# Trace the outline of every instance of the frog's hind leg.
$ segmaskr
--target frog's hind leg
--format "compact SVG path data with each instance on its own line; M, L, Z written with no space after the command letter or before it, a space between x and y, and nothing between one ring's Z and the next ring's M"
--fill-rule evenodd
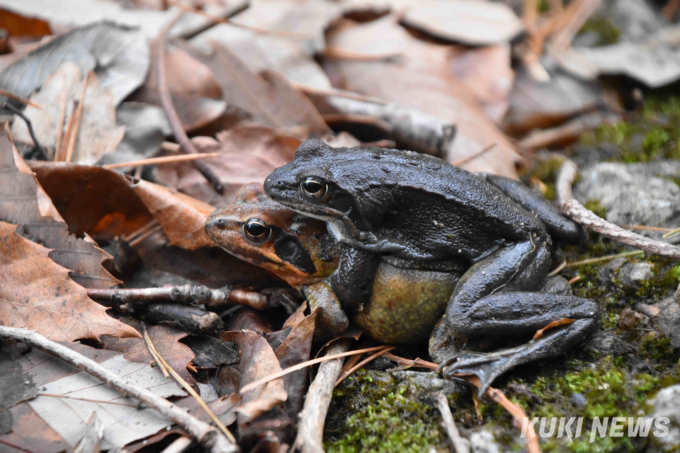
M554 321L564 318L574 319L574 323L548 330L545 335L522 346L485 354L473 353L455 357L442 364L444 376L451 378L457 373L477 375L481 379L480 396L487 389L494 379L516 366L536 360L559 355L577 344L597 330L600 316L600 310L596 303L590 300L568 295L512 292L498 294L481 299L477 302L464 322L466 326L457 325L471 336L492 334L509 337L531 335Z

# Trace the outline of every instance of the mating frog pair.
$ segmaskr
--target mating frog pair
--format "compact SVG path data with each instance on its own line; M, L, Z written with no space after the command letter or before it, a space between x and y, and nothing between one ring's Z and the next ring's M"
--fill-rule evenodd
M263 188L272 200L305 216L326 222L335 239L341 243L337 268L328 279L330 287L344 309L350 313L362 313L376 297L375 283L385 262L396 269L462 275L448 297L443 323L448 332L456 338L474 339L494 337L513 338L528 336L558 320L567 319L573 321L550 330L542 337L517 347L484 354L468 352L454 354L443 362L445 376L457 373L477 374L482 382L481 393L498 376L515 366L534 360L560 354L597 330L600 310L593 301L566 294L550 294L543 291L557 247L554 243L579 243L584 237L584 231L544 199L516 181L492 175L475 175L436 158L411 152L367 147L333 149L320 140L308 140L301 145L292 161L276 170L267 179ZM213 216L207 232L221 227ZM394 302L409 303L395 295Z

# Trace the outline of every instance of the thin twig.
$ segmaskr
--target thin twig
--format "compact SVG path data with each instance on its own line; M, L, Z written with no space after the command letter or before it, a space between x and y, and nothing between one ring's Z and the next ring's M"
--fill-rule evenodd
M456 427L446 396L442 393L437 392L435 396L438 408L442 416L442 424L446 431L449 438L450 439L456 453L470 453L470 444L468 440L461 437Z
M137 407L137 405L122 403L111 401L98 400L85 398L79 398L66 395L62 395L45 393L39 393L38 396L42 396L63 399L70 399L101 404L117 405L131 407Z
M77 106L77 101L72 100L71 114L68 119L66 123L64 135L59 150L58 155L56 152L54 161L63 162L65 159L66 151L70 138L72 132L75 119L75 113Z
M564 266L569 268L573 267L577 267L590 264L608 261L612 260L616 258L623 257L635 256L644 254L645 252L641 250L635 250L637 251L625 252L619 254L611 255L579 261L568 263Z
M162 231L162 226L159 224L152 229L141 235L135 239L131 241L130 241L128 245L133 248L135 247L142 242L155 233L159 231Z
M570 285L582 279L580 275L577 275L568 281L568 282Z
M71 116L76 115L72 126L72 130L69 134L69 138L67 150L64 162L71 162L73 155L75 145L81 121L83 108L85 103L85 96L91 72L87 72L85 78L78 106L74 114L73 112Z
M456 166L462 166L471 161L479 157L492 149L498 144L493 143L478 151L471 155L453 162L450 164Z
M57 138L55 148L54 160L57 160L61 153L61 149L63 145L62 141L64 132L64 128L65 114L67 99L67 93L65 88L61 90L60 96L59 111L57 125ZM65 86L65 79L64 84Z
M4 96L8 98L19 102L25 105L29 105L35 107L39 109L43 109L43 107L27 98L22 97L12 93L3 89L0 89L0 96Z
M108 169L113 169L134 166L139 166L164 164L195 160L213 157L218 157L220 153L206 153L204 154L190 154L171 156L158 157L138 160L134 161L103 165L103 168Z
M680 228L678 228L673 230L672 230L663 235L663 238L667 238L675 235L679 233L680 233Z
M155 347L152 342L149 335L144 322L141 322L143 332L143 336L149 352L158 367L166 378L171 377L167 370L163 365L160 358L157 354Z
M130 396L145 404L176 423L208 450L213 453L230 453L239 451L237 446L229 443L219 430L187 413L184 409L155 394L147 389L138 387L127 380L79 353L67 347L49 340L38 333L30 330L0 326L0 337L12 339L22 342L55 356L68 363L93 376L124 395Z
M341 375L335 383L336 388L341 382L363 366L390 351L396 348L396 346L385 346L384 349L378 351L372 355L358 363L359 364L354 365Z
M563 260L559 265L548 274L549 277L556 275L562 270L565 268L567 263L566 260Z
M363 354L367 352L372 352L383 348L386 346L384 345L374 347L356 350L323 357L311 360L292 366L268 376L257 380L250 383L240 389L238 393L242 394L257 387L296 371L315 364L343 357L359 354Z
M573 161L566 159L563 163L557 177L555 187L558 204L566 215L578 223L582 224L585 228L599 233L616 241L650 253L669 257L676 260L680 260L680 248L671 244L647 238L608 222L587 209L572 197L571 186L579 169Z
M680 229L674 229L658 227L641 225L624 225L623 227L627 229L636 230L644 230L660 232L671 232L676 230L680 231Z
M193 442L190 438L182 436L177 439L171 444L160 453L184 453L191 446Z
M232 434L216 416L199 395L163 358L158 352L148 334L144 322L141 323L141 324L145 339L150 348L159 360L161 366L165 368L180 385L192 396L209 416L213 422L229 441L235 444L236 440Z
M42 145L35 134L31 120L20 110L10 104L4 103L4 107L8 109L25 121L26 125L29 133L34 143L35 147L38 151L38 156L40 160L47 160L48 156L47 151Z
M167 117L175 138L180 145L183 152L187 154L198 154L193 144L187 135L175 109L167 83L165 63L165 57L167 49L167 35L169 30L179 19L183 15L184 11L177 15L162 29L158 39L157 63L158 71L158 85L159 95L163 109ZM224 188L218 177L209 166L202 161L193 161L194 165L198 170L211 185L216 192L220 194L224 194Z
M303 409L300 414L299 419L297 436L293 446L303 453L323 453L323 433L326 416L330 405L335 382L341 371L343 360L337 359L322 363L319 367L317 375L311 384L307 393ZM348 349L351 339L342 339L330 345L326 353L326 357L337 357Z

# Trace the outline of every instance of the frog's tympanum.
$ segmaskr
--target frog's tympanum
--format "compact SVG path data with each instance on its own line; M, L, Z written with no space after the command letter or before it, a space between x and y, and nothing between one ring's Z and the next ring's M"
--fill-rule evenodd
M304 293L313 308L318 306L321 310L317 319L317 333L321 336L337 335L347 327L349 321L331 287L329 278L336 270L342 249L347 247L337 242L328 231L325 222L301 215L273 201L265 195L261 184L251 183L241 189L234 204L215 211L209 218L206 225L207 234L225 250L240 258L265 268ZM350 312L353 320L371 336L386 343L410 343L426 340L433 326L443 313L451 293L462 272L446 272L399 268L383 261L378 266L372 281L371 295L360 311Z
M515 366L534 360L560 354L597 330L601 310L593 301L568 295L541 293L551 267L553 242L578 243L584 237L582 228L565 217L541 196L506 178L472 174L437 158L412 152L366 147L333 149L319 140L308 140L299 147L293 160L273 172L265 181L265 192L274 200L300 213L328 222L330 229L339 240L351 246L342 255L340 265L330 281L339 278L337 294L344 306L361 306L370 295L368 291L376 266L376 256L423 269L443 270L463 262L467 269L456 286L447 305L444 322L453 337L471 339L494 337L528 337L557 320L572 319L572 323L548 330L546 334L519 347L488 353L467 353L454 355L444 362L444 374L449 377L456 373L475 373L481 378L483 392L496 377Z

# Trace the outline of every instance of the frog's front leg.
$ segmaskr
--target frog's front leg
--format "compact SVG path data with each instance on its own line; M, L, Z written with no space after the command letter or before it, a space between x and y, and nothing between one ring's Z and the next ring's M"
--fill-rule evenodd
M361 306L369 301L371 294L374 277L381 262L380 255L364 250L347 246L343 246L340 256L338 268L330 278L330 282L332 290L340 301L344 310L349 314L353 314L361 310Z
M549 240L532 237L529 241L518 243L504 248L476 264L466 272L456 287L449 302L445 320L453 336L465 338L529 336L554 321L566 318L573 319L574 323L547 331L546 335L517 348L486 354L470 354L461 358L454 356L442 363L444 376L451 377L457 373L470 373L478 375L481 381L480 396L495 378L518 365L542 358L559 355L582 340L597 329L600 312L599 308L593 301L568 295L533 293L543 286L550 266Z

